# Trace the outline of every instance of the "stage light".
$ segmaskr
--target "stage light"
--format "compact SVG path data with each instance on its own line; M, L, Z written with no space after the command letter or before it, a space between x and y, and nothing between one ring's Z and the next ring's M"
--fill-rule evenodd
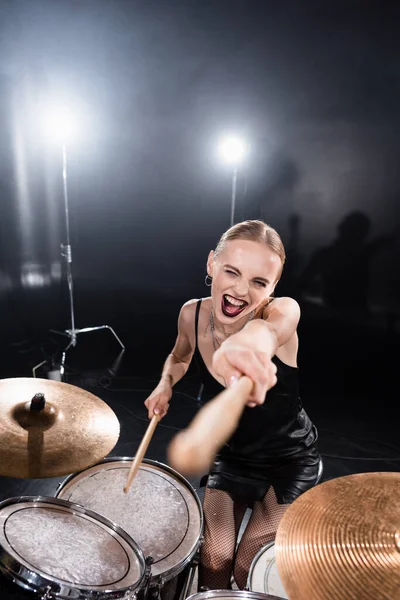
M43 115L44 127L45 134L48 139L66 144L77 137L78 131L78 120L69 107L60 107L58 108L53 108L45 111Z
M42 105L41 120L45 137L59 146L62 153L62 175L65 222L66 244L61 244L61 254L66 264L66 274L70 304L70 328L63 331L51 330L68 338L69 342L62 352L59 374L62 380L65 370L66 354L70 347L76 347L78 334L107 329L111 332L123 351L125 347L113 328L108 325L104 325L89 327L77 328L75 322L73 277L72 272L72 250L70 238L69 202L68 193L68 174L67 151L71 141L77 142L78 131L82 131L82 127L70 105L60 105L55 109L56 103L51 106L47 103ZM26 282L27 285L41 285L42 281L37 274L30 274Z
M237 165L242 162L245 157L247 153L247 145L244 140L240 138L231 136L221 139L219 146L219 150L220 154L224 161L230 164Z

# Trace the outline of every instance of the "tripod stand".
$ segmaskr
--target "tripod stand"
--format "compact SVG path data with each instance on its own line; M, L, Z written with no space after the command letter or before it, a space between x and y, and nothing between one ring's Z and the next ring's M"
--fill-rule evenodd
M68 196L67 167L67 157L66 144L64 143L62 149L62 153L63 169L62 173L63 177L63 191L66 227L66 244L61 244L61 255L65 258L67 271L67 277L70 305L70 315L71 327L62 332L54 330L49 330L55 333L63 335L69 338L69 342L63 351L60 366L60 371L61 379L64 374L65 370L66 355L71 346L75 347L77 343L77 336L82 333L86 333L106 329L112 333L120 346L122 353L126 348L112 327L108 325L102 325L77 329L75 324L73 286L72 267L72 253L70 239L69 209Z

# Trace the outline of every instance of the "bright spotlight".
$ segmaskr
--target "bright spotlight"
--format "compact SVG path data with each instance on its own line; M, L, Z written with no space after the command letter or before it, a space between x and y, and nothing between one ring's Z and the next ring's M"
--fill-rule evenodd
M72 138L76 137L77 131L77 122L71 111L67 108L61 108L52 110L44 115L45 130L46 136L50 139L64 143L70 142Z
M221 140L219 147L221 157L228 163L236 165L241 162L244 158L246 154L247 150L247 146L243 140L239 138L235 137L228 137Z

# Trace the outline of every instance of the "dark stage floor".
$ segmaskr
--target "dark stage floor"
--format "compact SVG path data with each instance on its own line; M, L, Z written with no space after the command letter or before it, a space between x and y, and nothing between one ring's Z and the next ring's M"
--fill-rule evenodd
M323 481L349 474L376 471L398 471L400 466L400 445L398 437L399 409L396 391L398 334L381 326L338 325L337 321L319 317L317 312L304 310L300 333L299 361L303 404L319 431L319 444L324 463ZM172 318L155 320L137 316L131 319L121 313L111 323L127 346L122 355L110 332L104 331L79 336L77 346L67 353L66 381L89 391L104 400L115 412L120 422L120 437L110 456L133 457L148 425L147 412L143 403L157 383L163 362L174 341L176 321ZM145 457L166 464L168 444L177 431L187 426L198 408L197 395L201 384L193 364L184 379L177 384L168 414L157 427ZM46 359L59 356L65 339L55 334L46 333L42 338L35 336L4 348L1 357L1 377L32 377L32 367ZM47 479L21 479L0 477L0 501L13 497L42 495L54 497L66 476ZM202 501L203 491L199 477L190 481ZM7 598L20 600L19 590L9 585ZM102 322L94 317L85 321L86 326ZM46 376L45 365L37 370L37 377ZM190 591L197 591L196 576ZM247 510L242 526L246 525Z
M400 451L398 437L398 406L393 402L394 396L382 386L382 396L377 395L376 390L379 386L379 378L372 368L374 361L371 356L371 365L365 365L363 372L354 360L352 376L360 380L357 386L353 380L348 386L349 394L344 393L347 384L338 383L331 371L339 368L340 361L329 370L330 360L324 361L327 366L326 373L319 368L318 378L313 378L309 368L302 369L304 376L302 398L307 411L319 430L319 443L324 462L324 480L358 472L381 471L398 471L400 466ZM108 344L108 333L103 332L84 336L79 339L77 347L68 354L67 381L90 391L108 403L117 415L121 426L120 438L111 455L116 456L133 456L148 425L147 414L143 404L147 396L155 386L162 362L161 355L152 363L152 367L129 346L123 356L116 376L110 373L115 366L118 350L114 342ZM199 381L194 366L184 379L176 386L169 413L157 428L147 452L147 457L166 464L166 450L169 442L177 431L189 423L198 408L197 396L199 389ZM0 499L23 495L54 495L59 484L65 477L51 479L29 480L0 477ZM2 376L32 376L27 367L20 368ZM394 375L388 368L386 359L386 371L375 361L375 368L379 370L388 385L389 377ZM199 478L190 482L199 490ZM42 374L39 368L38 377ZM146 374L145 362L148 367Z

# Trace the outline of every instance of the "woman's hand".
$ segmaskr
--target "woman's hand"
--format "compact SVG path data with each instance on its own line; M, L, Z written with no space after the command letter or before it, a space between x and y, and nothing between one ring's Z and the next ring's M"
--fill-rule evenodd
M158 385L144 403L148 411L148 418L150 419L156 414L160 415L160 419L164 417L167 413L169 408L169 403L173 393L171 385L168 383L160 382Z
M259 323L253 322L251 327L247 326L241 331L228 338L214 354L212 366L215 373L225 381L227 388L232 385L243 375L247 376L255 383L247 406L253 406L264 403L266 394L277 382L276 374L277 370L276 365L272 362L272 358L275 353L276 342L263 321L259 320Z

